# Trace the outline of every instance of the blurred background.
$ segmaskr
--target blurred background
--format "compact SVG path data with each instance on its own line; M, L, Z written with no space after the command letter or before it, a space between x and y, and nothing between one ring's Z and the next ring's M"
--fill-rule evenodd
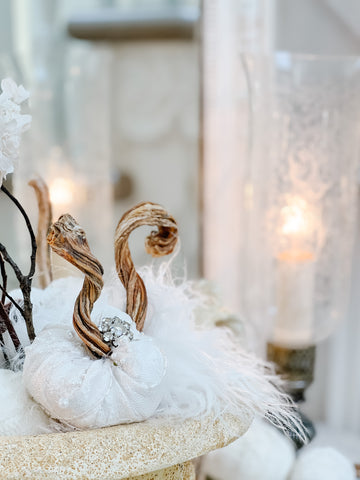
M183 246L191 276L198 274L199 213L198 166L199 120L199 47L194 32L199 15L199 5L195 2L62 1L5 1L0 5L2 62L1 67L2 75L13 75L31 92L30 108L33 118L32 132L28 137L21 169L14 181L22 195L26 194L23 187L25 180L34 173L40 173L49 182L55 208L54 217L68 210L71 203L73 213L86 228L93 248L107 267L111 264L113 231L120 216L131 206L145 199L164 204L181 223ZM138 252L140 263L146 259L141 242ZM33 201L31 192L26 201Z
M293 288L302 312L298 327L311 322L310 344L317 344L315 380L307 393L306 412L325 427L354 436L348 450L357 449L360 431L359 322L360 249L358 207L359 128L360 6L358 0L115 0L1 0L0 5L0 77L11 76L31 92L30 108L33 119L31 132L26 135L21 163L10 182L36 222L36 203L25 183L34 172L42 175L49 183L55 216L70 210L85 229L94 252L108 270L112 264L112 241L114 228L121 215L138 201L149 200L163 204L179 222L182 247L178 265L186 264L189 278L204 276L215 281L229 308L245 317L253 332L249 342L263 355L274 324L283 310L292 318L298 316L295 299L285 307L277 303L278 276ZM275 211L282 211L281 201L288 193L289 177L297 207L311 204L311 215L321 213L312 232L317 240L305 247L310 264L275 267L280 258L268 229L275 233ZM7 227L1 229L2 240L27 258L27 241L15 218L1 198L0 213ZM138 265L146 262L141 231L133 240L133 255ZM64 267L59 263L57 274L64 275Z

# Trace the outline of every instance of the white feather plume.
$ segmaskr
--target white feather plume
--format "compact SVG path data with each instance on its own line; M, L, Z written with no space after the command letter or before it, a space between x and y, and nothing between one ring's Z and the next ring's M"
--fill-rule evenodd
M289 397L280 391L281 381L274 373L273 367L247 351L234 331L226 326L220 327L207 323L202 326L197 313L214 304L213 297L205 294L203 288L198 289L195 283L181 279L176 283L172 277L170 263L163 263L158 270L148 266L138 270L145 284L148 296L148 310L144 328L144 332L155 340L167 358L168 366L165 379L166 393L158 411L162 415L186 417L195 417L213 412L219 415L225 411L237 414L246 409L251 413L265 416L285 430L296 428L303 438L303 430ZM118 308L125 309L125 292L115 273L108 283L105 291L108 296L108 301ZM224 317L224 313L220 308L217 315Z
M144 281L148 296L148 309L144 329L144 333L152 338L167 359L167 369L164 381L164 396L155 414L163 416L176 416L180 418L197 417L211 413L218 415L226 411L239 415L246 410L251 414L259 414L266 417L285 430L296 428L303 437L303 431L290 399L278 389L281 383L270 365L249 353L244 345L243 337L235 334L233 329L226 326L226 314L214 297L205 292L202 284L172 278L171 263L161 263L159 268L145 267L138 270ZM34 296L34 320L36 332L40 332L46 325L55 324L71 325L74 302L81 288L81 279L66 278L52 283L45 291ZM126 293L114 271L107 283L100 298L95 304L92 317L95 322L104 305L111 305L124 311L126 306ZM223 326L216 326L217 318ZM241 332L243 328L236 328Z
M0 435L20 435L49 433L55 429L55 424L29 396L22 381L22 376L21 372L15 372L8 370L0 369Z

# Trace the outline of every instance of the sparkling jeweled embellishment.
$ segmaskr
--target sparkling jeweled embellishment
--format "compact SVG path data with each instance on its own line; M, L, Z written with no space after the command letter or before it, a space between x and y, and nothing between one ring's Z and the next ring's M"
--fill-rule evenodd
M124 336L131 340L133 339L133 334L130 327L131 327L130 323L116 316L111 318L107 317L102 319L99 326L99 330L102 334L103 340L108 343L115 347L119 346L119 339Z

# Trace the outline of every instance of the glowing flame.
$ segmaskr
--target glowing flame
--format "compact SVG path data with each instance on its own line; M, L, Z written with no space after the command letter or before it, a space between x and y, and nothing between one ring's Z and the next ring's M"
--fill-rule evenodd
M282 225L281 230L283 234L288 235L301 234L305 234L311 230L311 221L306 201L299 197L292 197L287 206L286 206L281 209Z
M75 185L71 180L66 178L58 177L51 182L49 187L50 199L53 205L60 206L68 206L72 204L74 200L75 190Z

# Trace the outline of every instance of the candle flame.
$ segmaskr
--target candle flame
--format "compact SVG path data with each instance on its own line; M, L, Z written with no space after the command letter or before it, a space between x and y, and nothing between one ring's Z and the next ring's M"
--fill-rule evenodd
M282 228L281 229L282 233L286 235L303 234L309 231L310 227L310 220L309 216L307 203L302 198L298 197L293 197L290 202L286 206L281 209L281 216L283 220Z
M68 206L72 204L74 199L75 187L74 183L69 179L61 177L57 177L51 182L49 187L50 199L53 205L60 206L65 207L63 206Z

